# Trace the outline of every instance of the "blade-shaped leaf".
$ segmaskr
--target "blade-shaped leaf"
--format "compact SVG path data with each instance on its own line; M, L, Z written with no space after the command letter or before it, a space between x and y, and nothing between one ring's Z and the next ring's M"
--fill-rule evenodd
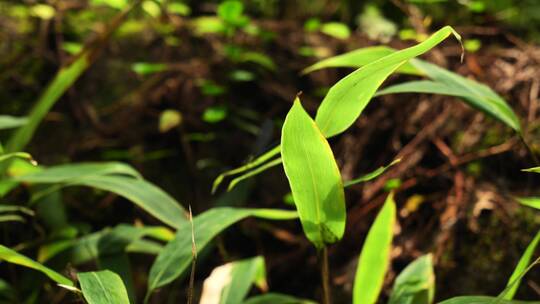
M503 291L502 296L503 299L512 300L519 287L521 280L523 274L527 269L540 240L540 231L539 231L524 252L514 270L508 281L505 291Z
M519 203L525 206L531 207L540 210L540 197L522 197L520 198L516 198Z
M222 208L213 208L193 218L193 234L195 237L195 243L199 251L203 250L214 237L233 224L247 217L251 216L274 220L283 220L294 219L298 217L296 212L283 210L261 209L241 209L224 207ZM167 244L163 250L158 256L151 268L148 281L148 289L146 299L147 301L154 290L171 282L177 278L188 268L192 261L192 254L191 224L187 222L181 225L177 231L175 238Z
M398 276L395 281L390 298L389 304L430 304L433 302L435 290L435 278L432 261L432 257L430 254L418 258L406 267Z
M441 302L438 304L540 304L540 301L521 301L509 300L499 299L494 297L482 296L461 296L453 298Z
M59 284L70 286L74 286L73 282L69 279L55 271L15 251L0 244L0 259L10 263L15 264L36 270L41 272Z
M252 297L243 302L243 304L315 304L316 302L309 300L301 299L288 295L276 293L268 293L266 294Z
M303 74L307 74L317 70L328 68L350 67L355 68L359 68L370 63L395 52L395 49L384 46L376 46L374 47L368 47L356 50L322 60L306 68L302 72ZM396 70L396 72L415 75L422 75L421 72L409 63L406 63Z
M392 193L388 195L383 207L377 216L369 231L363 246L359 259L358 266L354 282L353 295L353 304L372 304L376 302L383 285L385 275L388 267L393 236L393 230L396 219L396 208Z
M366 182L372 180L376 178L382 174L388 169L401 161L401 159L396 159L387 165L382 167L380 167L373 171L358 178L351 180L347 181L344 183L344 187L349 187L359 183Z
M127 292L121 278L116 273L106 270L105 271L87 272L79 273L78 277L83 295L88 304L129 304L129 300Z
M315 123L302 107L298 97L287 116L282 129L281 152L285 171L304 231L308 239L319 249L342 238L345 227L346 215L343 185L339 169L333 155L331 148Z
M173 198L158 187L149 182L139 178L139 174L129 166L118 163L107 163L103 164L92 164L68 165L53 167L37 172L15 177L15 180L23 182L53 184L62 183L61 186L86 186L108 191L115 193L131 201L161 221L175 228L179 227L182 223L187 221L183 207Z
M353 72L338 82L331 88L318 109L315 120L322 133L327 137L331 137L340 133L347 129L356 120L382 83L389 76L408 61L413 58L423 54L439 44L451 34L460 39L459 35L450 27L446 26L433 34L426 40L412 47L398 51L366 65Z

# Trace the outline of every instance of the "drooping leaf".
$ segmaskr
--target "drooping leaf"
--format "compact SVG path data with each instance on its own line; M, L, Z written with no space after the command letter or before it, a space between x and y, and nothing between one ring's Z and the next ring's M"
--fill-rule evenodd
M294 219L298 217L296 212L283 210L261 209L239 209L223 207L224 208L213 208L193 218L193 222L195 241L196 246L199 251L203 250L214 237L231 225L247 217L251 216L273 220L281 220ZM180 276L189 266L192 260L191 241L191 223L185 221L178 229L175 238L167 244L151 267L148 281L147 300L155 289L163 286L171 282Z
M388 195L383 207L377 216L369 231L360 254L353 290L353 304L375 304L383 285L385 275L388 268L393 236L393 230L396 219L396 208L392 193Z
M438 31L422 42L412 47L398 51L366 65L353 72L338 82L331 88L319 107L317 113L315 120L319 128L326 138L331 137L340 133L347 129L358 117L362 112L384 80L409 60L425 53L440 43L450 35L453 34L456 38L460 39L459 35L450 27L446 26Z
M86 186L112 192L117 194L131 201L161 221L175 228L180 226L183 222L187 222L184 209L177 201L162 190L151 183L140 178L139 174L129 166L117 163L106 163L104 164L98 164L66 165L50 168L37 172L15 177L15 180L23 182L49 184L56 184L61 183L61 186Z
M344 232L346 219L345 200L342 179L331 149L328 143L313 120L305 111L297 97L287 116L282 130L281 147L281 153L285 171L304 231L308 239L319 249L342 238Z
M368 47L356 50L322 60L306 68L302 72L303 74L307 74L317 70L328 68L337 68L341 67L352 68L359 68L377 60L378 60L395 52L397 50L384 46L376 46L374 47ZM422 75L421 71L417 69L409 63L405 63L395 71L400 73L416 75Z
M525 206L531 207L540 210L540 197L522 197L520 198L516 198L519 203Z
M283 294L275 293L268 293L266 294L252 297L243 302L243 304L315 304L316 302L309 300L297 298L292 296Z
M358 178L344 182L344 187L349 187L359 183L366 182L372 180L376 178L382 174L389 168L398 163L402 160L400 159L396 159L387 165L382 167L380 167L373 171Z
M69 279L57 272L27 257L7 247L0 245L0 259L10 263L15 264L36 270L41 272L59 284L70 286L74 286L73 282Z
M225 264L214 269L209 277L205 280L201 297L201 303L212 302L213 299L219 299L219 304L230 304L241 303L245 298L251 289L251 285L255 284L261 287L266 287L266 276L264 258L260 256L252 258L246 259Z
M455 297L441 302L438 304L540 304L540 301L520 301L510 300L498 299L494 297L482 296L461 296Z
M390 298L389 304L429 304L433 303L435 291L435 278L431 253L418 258L406 267L398 276L395 281Z
M14 153L1 154L0 157L0 163L3 162L16 158L28 160L33 161L32 157L29 153L23 152L12 152Z
M524 252L514 270L508 281L506 288L501 294L503 299L512 300L520 285L521 280L522 276L527 269L540 240L540 231L539 231Z
M79 273L78 277L83 295L88 304L129 304L129 300L127 292L121 278L115 273L111 271L105 270L104 271L88 272Z
M6 115L0 115L0 130L20 127L24 125L29 121L26 117L17 117Z

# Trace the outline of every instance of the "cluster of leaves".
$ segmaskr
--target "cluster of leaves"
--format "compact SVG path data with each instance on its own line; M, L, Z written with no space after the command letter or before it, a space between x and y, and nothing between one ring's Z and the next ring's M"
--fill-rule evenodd
M268 168L283 163L297 211L222 207L213 208L194 217L178 201L144 178L130 166L122 163L81 163L48 167L38 166L24 150L45 116L64 93L90 65L95 55L94 47L83 48L71 64L60 70L26 117L0 116L0 129L15 129L4 148L0 145L0 196L4 197L17 187L26 188L31 198L28 204L3 204L0 213L1 222L24 221L24 216L34 216L32 208L44 204L55 209L56 216L47 219L60 237L52 237L39 246L37 259L32 259L24 255L21 249L0 245L0 259L41 272L60 286L83 297L90 304L136 302L128 255L133 252L156 256L148 275L145 303L149 301L156 290L184 277L196 260L197 253L204 250L215 236L242 219L253 217L268 220L293 220L299 218L306 236L318 249L323 250L343 237L346 221L345 187L377 177L385 168L348 182L343 182L327 138L343 133L353 124L373 97L384 94L414 92L442 94L460 97L466 102L501 121L521 135L521 129L518 119L502 98L485 86L415 58L425 53L453 34L459 38L452 28L446 26L418 45L398 51L382 47L364 49L326 60L306 69L306 73L322 68L343 66L359 68L333 86L322 102L314 120L305 112L298 97L287 116L282 129L281 144L245 166L225 173L216 180L214 191L226 176L242 174L231 182L231 186ZM161 222L162 226L122 225L81 236L69 222L61 201L49 199L59 194L63 187L88 187L114 193L125 198ZM375 303L379 296L388 267L396 215L395 202L391 193L371 227L360 255L354 286L353 302L359 304ZM247 298L252 284L266 289L263 257L255 257L224 265L214 271L226 274L217 293L220 303L311 303L288 295L269 293ZM395 280L389 303L433 303L435 293L432 257L428 254L411 263ZM540 236L537 236L526 250L506 288L498 297L456 297L442 303L521 303L512 300L521 279L535 263L529 264ZM219 7L215 25L219 23L219 31L227 35L248 27L249 22L239 1L227 1ZM424 76L430 79L406 83L378 90L385 79L395 72ZM72 279L56 271L68 264L78 265L97 260L98 271L80 272ZM9 302L21 302L21 297L2 279L1 297ZM67 256L69 260L59 267L47 264L59 256ZM178 123L181 117L170 112L163 125ZM160 14L149 1L144 1L143 9L150 14ZM125 1L110 1L119 9L130 10ZM522 199L529 205L537 204L531 199ZM38 296L39 288L30 296L30 300ZM40 14L51 14L41 7ZM180 12L183 7L168 7ZM140 64L136 69L145 70Z

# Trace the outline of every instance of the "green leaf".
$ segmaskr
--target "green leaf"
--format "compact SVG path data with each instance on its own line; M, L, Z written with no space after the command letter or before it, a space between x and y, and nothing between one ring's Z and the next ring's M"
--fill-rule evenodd
M29 153L23 152L12 152L14 153L1 154L0 157L0 163L3 162L16 158L22 159L29 160L34 163L34 162L31 155Z
M299 99L297 98L287 116L282 130L281 147L281 153L284 167L303 228L304 232L309 240L319 249L342 238L344 232L346 219L345 200L342 179L331 149L328 143L317 127L315 123L302 107Z
M139 174L129 166L119 163L86 163L88 164L61 165L63 166L53 167L37 172L15 177L15 180L22 182L36 183L55 184L61 183L61 187L74 186L86 186L108 191L115 193L131 201L161 221L175 228L180 227L181 224L187 221L183 207L173 198L156 186L151 183L140 178Z
M103 271L78 273L78 277L83 295L88 304L129 304L129 300L126 289L120 277L116 273L107 270Z
M520 285L521 279L523 275L527 269L540 240L540 231L539 231L524 252L514 270L508 281L505 291L501 294L503 299L509 300L513 299L514 296L518 289Z
M175 238L166 245L153 264L150 270L146 300L148 300L151 294L155 289L163 286L171 282L180 276L190 265L192 261L192 241L191 237L192 227L190 222L184 222L178 229ZM297 218L297 213L293 211L265 209L241 209L222 207L224 208L213 208L193 218L193 234L195 237L195 243L198 251L203 250L210 242L214 237L231 225L247 217L252 216L274 220L285 220Z
M208 123L217 123L223 120L227 117L228 112L226 107L224 106L214 106L206 109L203 114L202 117L203 120Z
M389 304L429 304L433 303L435 291L435 278L432 260L432 255L428 254L418 258L406 267L397 277L394 284L390 298Z
M90 52L86 52L81 54L74 62L60 70L55 77L42 94L28 116L28 122L16 131L9 140L6 147L7 152L14 152L23 150L31 139L35 131L45 116L56 102L64 93L90 65Z
M459 35L450 27L446 26L435 33L421 43L412 47L398 51L366 65L353 72L338 82L331 88L318 109L315 120L322 133L328 138L343 132L356 120L382 83L389 76L410 59L423 54L439 44L451 34L460 39Z
M162 63L137 62L137 63L132 64L131 69L136 73L143 76L158 73L167 70L168 66L166 64Z
M206 302L213 302L209 299L219 299L219 304L232 304L241 303L249 293L252 284L256 284L263 288L267 286L264 258L260 256L257 257L241 260L225 264L214 269L209 277L204 282L204 286L201 297L201 303Z
M266 294L252 297L241 303L244 304L315 304L316 302L309 300L301 299L288 295L276 293L268 293Z
M389 262L393 236L393 230L396 219L396 208L392 192L388 195L383 207L377 216L369 231L363 246L359 259L358 266L354 282L353 295L353 304L375 304L382 288Z
M322 24L322 25L320 29L321 32L328 35L338 39L343 39L341 40L348 39L350 36L350 31L347 25L343 23L337 22L330 22Z
M482 296L461 296L455 297L441 302L438 304L540 304L540 301L517 301L498 299L494 297Z
M17 117L5 115L0 115L0 130L20 127L24 125L29 121L26 117Z
M385 166L377 168L377 169L365 175L355 179L348 181L344 182L344 187L349 187L356 184L372 180L376 178L382 174L389 168L398 163L402 160L400 159L396 159L389 164Z
M519 119L503 98L498 95L488 87L484 85L432 64L425 61L415 59L411 61L414 66L424 72L430 78L439 83L447 85L451 90L455 92L471 106L478 109L499 120L504 123L517 132L521 134L522 132ZM454 96L456 94L448 94Z
M393 54L397 50L384 46L376 46L372 47L368 47L356 50L322 60L306 68L302 72L304 75L320 69L344 67L351 68L359 68L384 57ZM414 66L407 62L397 69L396 72L415 75L422 75L422 72L415 68Z
M540 210L540 197L522 197L520 198L516 198L520 204Z
M176 127L182 123L182 116L180 112L175 110L169 109L168 110L164 110L160 115L159 122L159 132L164 133Z
M10 263L15 264L36 270L41 272L59 284L70 286L74 286L73 282L64 276L49 268L21 254L2 245L0 245L0 259Z

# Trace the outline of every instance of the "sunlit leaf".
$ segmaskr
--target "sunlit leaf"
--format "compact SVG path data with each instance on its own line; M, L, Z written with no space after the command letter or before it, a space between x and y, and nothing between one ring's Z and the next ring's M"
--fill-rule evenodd
M115 273L111 271L106 270L102 271L77 273L78 278L84 298L90 304L129 304L129 300L127 292L121 278Z
M540 210L540 197L522 197L520 198L516 198L519 203L525 206L531 207Z
M401 161L401 159L396 159L389 164L385 166L377 168L377 169L365 175L355 179L347 181L344 183L344 187L349 187L359 183L366 182L372 180L376 178L382 174L388 169Z
M22 266L36 270L41 272L59 284L62 284L68 286L74 286L73 282L64 276L53 270L13 250L2 245L0 245L0 259L10 263Z
M441 302L438 304L539 304L539 301L521 301L509 300L499 299L494 297L482 296L461 296L453 298Z
M392 193L388 195L383 207L377 216L369 231L360 254L353 290L353 304L375 304L383 285L384 279L388 268L393 236L393 230L396 219L396 208Z
M195 243L198 251L203 250L214 237L231 225L247 217L251 216L274 220L285 220L298 218L296 212L292 211L264 209L244 209L224 208L213 208L193 218ZM163 250L158 256L151 268L148 281L147 300L154 290L171 282L180 276L188 268L192 260L191 242L191 224L187 222L181 225L178 229L175 238L167 244Z
M398 51L366 65L353 72L338 82L331 88L319 107L317 113L315 120L322 133L328 138L343 132L356 120L382 83L387 78L401 66L414 57L419 56L430 50L452 34L459 39L459 35L450 27L446 26L432 35L427 39L421 43L403 50Z
M519 288L522 276L527 269L540 240L540 231L539 231L524 252L514 270L508 281L505 291L501 294L503 299L510 300L512 299Z
M433 267L432 256L429 254L418 258L406 267L397 277L394 284L390 298L389 304L429 304L433 303L435 291L435 277Z
M331 149L328 143L317 127L315 123L302 107L299 99L297 98L287 116L282 130L281 147L281 153L285 171L304 231L307 237L317 248L321 248L342 238L345 227L346 215L343 185L339 170Z
M350 30L346 24L338 22L327 22L329 23L324 23L320 28L321 32L338 39L346 39L350 37Z
M176 127L182 123L182 117L181 113L175 110L169 109L162 112L159 119L159 130L162 134Z
M0 130L5 129L16 128L25 125L28 121L29 120L25 117L17 117L6 115L0 115Z

